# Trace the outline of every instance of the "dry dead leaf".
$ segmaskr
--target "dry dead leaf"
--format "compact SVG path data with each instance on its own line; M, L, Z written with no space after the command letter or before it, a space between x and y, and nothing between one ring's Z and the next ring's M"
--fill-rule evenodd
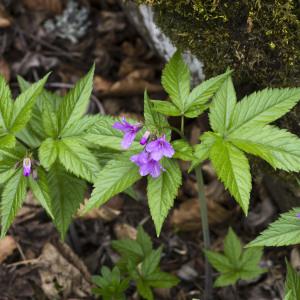
M72 250L68 246L64 245L63 250L56 247L52 243L47 243L44 247L40 259L42 265L39 271L42 283L42 288L45 294L51 299L64 299L71 295L80 298L91 296L91 286L85 275L88 271L82 269L84 265L78 256L74 254ZM79 263L81 267L78 267Z
M6 61L2 58L0 58L0 74L4 76L5 80L8 82L10 81L10 70L9 66ZM1 19L0 22L1 23ZM1 25L0 26L1 28Z
M0 240L0 264L9 256L10 256L17 247L17 243L16 242L12 236L7 236Z
M12 23L12 19L5 9L5 8L1 3L0 6L0 28L5 28L10 27Z
M300 271L300 248L298 247L294 247L291 252L290 256L290 260L292 267L298 271Z
M29 9L35 11L45 11L50 12L56 14L60 14L63 10L64 5L65 1L63 0L22 0L24 5Z
M98 92L105 92L109 90L113 83L98 75L96 75L94 79L94 84L93 86L95 91Z
M114 227L114 232L118 240L119 239L123 239L128 238L134 240L136 239L137 235L137 230L133 227L130 225L125 223L123 224L116 224Z

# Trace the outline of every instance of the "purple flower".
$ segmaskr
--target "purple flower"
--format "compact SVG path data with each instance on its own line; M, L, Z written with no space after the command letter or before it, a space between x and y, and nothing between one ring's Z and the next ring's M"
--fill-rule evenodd
M158 161L151 159L150 155L148 152L144 151L136 155L131 156L130 160L140 167L139 172L141 176L146 176L150 174L153 178L159 177L161 173L161 171L165 171L161 165Z
M166 139L165 135L163 135L163 136L147 144L145 148L147 150L146 151L150 153L150 156L153 160L158 161L164 157L172 157L174 154L174 150L172 146Z
M27 177L30 176L31 172L31 159L29 158L24 158L23 163L23 175Z
M300 213L298 213L297 212L296 217L300 219Z
M149 133L151 132L147 130L142 137L140 141L140 144L144 146L147 142L151 133Z
M113 128L121 131L124 133L124 137L121 143L122 148L127 149L128 149L134 140L136 135L138 132L142 127L142 125L138 123L139 124L132 125L126 121L125 117L123 117L121 122L117 122L112 126Z

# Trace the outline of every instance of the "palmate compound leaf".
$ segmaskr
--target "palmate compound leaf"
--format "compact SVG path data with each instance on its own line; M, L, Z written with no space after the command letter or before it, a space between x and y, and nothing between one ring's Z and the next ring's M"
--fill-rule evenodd
M32 109L38 96L42 93L44 85L48 78L49 74L48 74L37 82L33 84L27 89L18 96L15 101L13 105L13 110L11 114L11 119L9 123L9 131L15 133L19 131L26 126L27 122L29 121L31 117Z
M289 300L300 299L300 276L297 272L297 271L293 269L291 265L286 260L287 269L287 273L285 285L285 300Z
M96 179L100 171L100 167L97 160L91 152L84 146L79 143L76 138L64 138L57 142L58 158L62 165L70 172L77 176L90 182L94 182Z
M130 157L132 153L127 152L122 154L115 160L108 162L106 166L101 170L94 184L94 189L92 193L91 197L83 211L83 214L95 207L99 207L110 199L110 198L119 193L122 192L135 183L141 177L138 171L138 167L130 161Z
M4 237L9 227L12 223L26 196L27 180L23 175L23 170L19 168L14 174L7 182L4 187L2 194L1 201L1 238Z
M241 101L237 103L232 114L229 129L230 134L238 129L254 127L258 125L264 125L272 122L276 120L288 112L300 99L300 88L286 88L284 89L265 89L261 91L253 93L251 95L244 97Z
M60 134L64 134L65 130L73 123L79 120L83 116L87 109L92 90L93 84L93 78L95 66L93 65L91 69L86 75L86 76L79 80L74 87L68 93L64 98L60 105L58 112L58 120L59 124Z
M219 137L212 146L210 150L209 157L212 162L214 168L219 178L235 199L240 205L247 216L250 198L251 184L251 179L250 168L248 160L243 152L233 145Z
M38 156L39 154L39 159L42 166L47 170L51 169L50 168L56 160L58 156L58 150L57 141L52 139L53 138L46 138L48 139L44 140L39 149Z
M231 116L235 107L237 101L234 87L232 81L231 76L228 76L223 83L213 98L212 105L211 103L209 117L211 127L212 127L213 131L223 134L227 131L230 122Z
M247 128L235 131L226 138L236 146L246 152L260 157L268 162L272 167L288 171L300 171L300 139L295 135L283 129L268 125L263 127Z
M163 223L165 220L171 207L173 206L174 200L177 195L179 186L181 185L182 178L180 169L178 164L175 159L166 159L166 157L163 161L163 166L165 169L158 178L153 178L150 176L148 176L147 194L148 198L148 202L152 219L153 219L155 226L157 235L160 234Z
M79 207L80 203L82 203L84 199L84 194L86 189L86 185L84 181L66 172L66 171L62 166L57 163L55 163L51 168L48 174L48 181L51 198L52 211L54 218L54 223L56 227L59 231L61 236L63 240L70 224L73 216Z
M253 241L248 244L247 247L268 246L283 246L299 244L300 242L300 220L297 216L300 212L300 208L296 208L286 213L281 214L278 220L270 224L270 226L265 230Z

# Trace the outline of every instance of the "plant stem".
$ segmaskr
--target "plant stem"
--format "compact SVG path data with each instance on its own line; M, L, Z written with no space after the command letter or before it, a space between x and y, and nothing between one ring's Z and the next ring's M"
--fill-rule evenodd
M184 115L181 115L181 132L183 136L184 134Z
M201 165L200 165L195 168L198 188L198 195L200 207L200 211L202 228L203 237L205 250L208 250L210 247L210 240L208 220L207 205L206 196L205 196L203 176L202 174ZM205 279L204 300L212 300L212 272L211 267L206 257L205 258Z

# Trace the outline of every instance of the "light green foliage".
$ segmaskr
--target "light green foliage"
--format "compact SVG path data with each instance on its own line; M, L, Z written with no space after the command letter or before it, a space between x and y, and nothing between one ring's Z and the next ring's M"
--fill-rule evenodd
M54 217L54 223L61 235L62 239L65 237L68 227L72 220L73 215L75 214L80 204L83 200L86 187L86 185L84 181L75 177L71 174L67 173L63 167L56 163L51 168L48 174L48 180L49 188L51 195L51 199L52 213Z
M172 145L175 151L173 158L176 158L181 159L187 161L193 160L193 149L191 145L185 140L184 139L180 139L178 140L174 140L176 141L172 142Z
M105 266L101 268L101 276L93 276L92 279L93 283L98 287L92 289L93 294L97 296L102 296L102 300L126 300L125 292L129 285L129 279L122 279L120 271L118 267L114 267L112 271Z
M162 84L167 93L169 94L171 102L156 100L152 101L155 110L167 116L179 116L181 115L190 118L196 117L204 112L208 107L208 102L218 90L224 81L231 73L231 70L223 74L210 79L197 86L190 92L190 72L179 51L177 51L172 57L163 70L162 79Z
M174 200L178 192L178 189L181 184L181 172L179 168L178 164L175 160L171 159L164 159L163 164L165 171L157 178L148 177L147 193L149 206L151 215L155 225L157 235L159 235L164 221L167 216L170 209L173 206Z
M7 181L2 193L1 208L1 238L4 237L9 227L13 221L18 211L21 207L26 195L27 179L23 176L21 168Z
M214 268L221 273L219 277L216 280L214 284L215 287L219 287L231 285L236 284L238 280L242 279L245 280L250 280L255 278L266 271L258 266L262 256L262 248L254 248L243 250L241 243L234 231L230 228L226 237L224 241L224 253L222 254L212 251L206 250L205 253L206 257Z
M91 197L85 208L83 213L85 213L92 208L97 207L103 204L115 195L125 190L136 182L140 177L138 171L138 167L130 161L130 155L124 153L118 157L118 159L108 162L106 166L102 169L94 184L94 189L92 193Z
M300 275L294 270L290 264L286 261L287 269L287 273L285 285L285 296L284 300L289 300L300 299Z
M150 300L154 300L152 288L169 288L178 284L178 279L174 276L160 270L160 261L162 252L162 248L154 249L149 235L144 231L142 227L138 227L138 231L136 240L126 239L115 241L112 242L112 247L122 256L117 264L123 275L136 282L136 284L138 293L145 299Z
M41 165L47 170L49 170L52 165L56 160L58 155L57 142L51 138L45 139L39 148L39 157Z
M280 218L274 222L253 241L247 247L268 246L282 246L298 244L300 243L300 220L297 216L300 212L300 208L295 208L289 212L281 214Z

